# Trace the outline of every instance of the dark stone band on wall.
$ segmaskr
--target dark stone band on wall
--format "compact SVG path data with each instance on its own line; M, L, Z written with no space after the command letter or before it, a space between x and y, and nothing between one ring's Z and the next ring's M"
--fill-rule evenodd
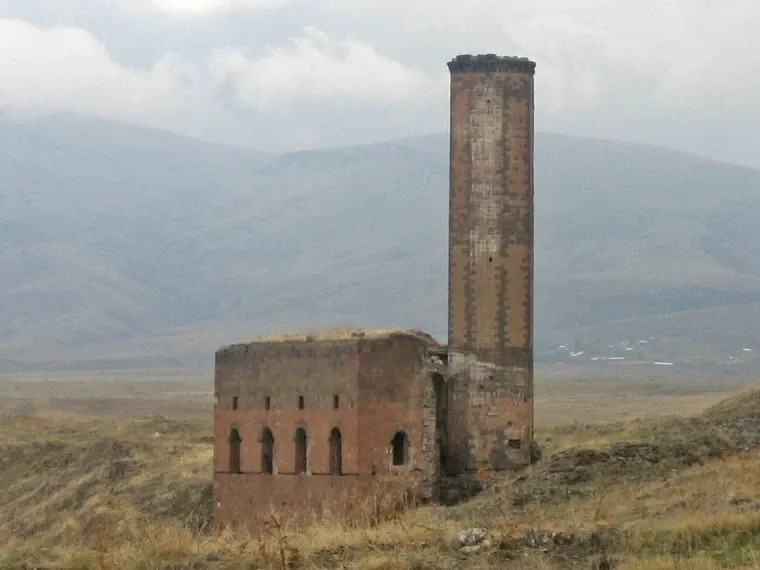
M459 55L447 63L447 65L451 73L471 72L516 72L525 73L533 75L535 72L536 63L524 57L500 56L493 54L477 55L466 54Z

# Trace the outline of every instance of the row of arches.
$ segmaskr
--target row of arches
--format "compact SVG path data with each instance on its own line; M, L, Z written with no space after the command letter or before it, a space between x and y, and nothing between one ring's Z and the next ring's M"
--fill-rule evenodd
M268 474L274 473L275 457L275 438L270 428L264 428L260 439L261 445L261 473ZM340 430L336 427L331 430L329 438L330 474L337 475L342 474L342 435ZM299 474L307 473L307 431L302 427L298 427L294 435L295 457L294 473ZM242 439L237 429L233 428L230 433L229 440L229 472L237 474L241 473L241 449Z
M275 438L270 428L264 428L260 439L261 445L260 470L262 474L273 474L275 463ZM342 475L342 435L339 428L335 427L330 431L329 442L329 473L333 475ZM298 427L294 435L295 456L294 473L299 474L307 473L307 431L302 427ZM391 441L392 465L397 466L402 466L409 463L409 439L405 431L397 431ZM241 473L241 449L242 439L239 432L236 428L232 428L229 438L229 472L235 474Z

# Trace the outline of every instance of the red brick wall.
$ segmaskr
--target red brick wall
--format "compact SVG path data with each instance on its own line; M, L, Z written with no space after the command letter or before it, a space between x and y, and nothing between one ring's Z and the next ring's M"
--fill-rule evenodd
M435 408L431 377L425 366L428 344L414 339L393 337L381 342L362 342L359 346L360 352L359 397L360 405L359 430L363 440L360 449L360 469L362 473L375 473L379 475L408 473L418 470L430 475L430 471L436 467L434 446ZM391 441L398 430L405 430L410 442L410 462L406 467L392 466Z
M289 343L258 343L225 347L217 352L215 386L218 401L214 410L215 518L220 525L273 505L286 516L295 503L287 498L291 496L307 501L311 509L319 512L334 490L340 495L368 492L370 481L380 481L383 475L392 475L389 485L398 489L408 488L421 478L425 480L425 492L429 497L435 473L435 420L432 384L425 366L429 341L408 335L394 335L389 338ZM397 429L405 429L411 441L411 463L401 468L391 468L391 441ZM265 426L273 432L275 443L275 475L261 475L261 436ZM334 426L342 433L342 476L330 476L329 435ZM300 427L307 431L307 475L295 475L296 455L295 430ZM229 433L235 427L241 436L241 475L229 475ZM235 493L250 504L248 510L236 511ZM339 409L333 409L333 395L339 395ZM304 397L304 409L298 409L298 396ZM271 399L269 411L264 404L267 396ZM236 397L238 409L232 409Z
M403 496L410 486L409 479L386 479L370 476L248 475L217 474L215 478L213 510L216 523L221 526L244 527L255 534L260 532L273 511L286 525L293 526L312 523L324 518L362 519L368 520L374 504L381 503L387 508L392 506L392 502L400 504Z
M216 366L216 391L218 402L214 409L215 471L227 472L229 464L229 447L227 443L231 428L236 426L241 436L241 471L246 472L261 472L261 434L266 426L272 431L275 439L275 473L295 473L295 431L299 426L307 430L307 466L310 473L329 473L329 436L333 427L339 427L342 435L342 467L344 473L358 473L358 360L355 340L338 342L284 343L262 343L232 347L218 354ZM333 395L339 396L339 409L333 409ZM304 410L298 409L298 396L304 397ZM231 409L234 396L238 396L238 410ZM270 399L270 409L266 411L264 403L267 395Z

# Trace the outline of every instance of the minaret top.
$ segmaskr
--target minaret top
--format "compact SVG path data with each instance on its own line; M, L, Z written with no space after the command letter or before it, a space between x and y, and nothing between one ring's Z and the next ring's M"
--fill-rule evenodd
M478 55L464 54L457 56L447 63L450 73L473 72L515 72L533 75L535 71L536 63L524 57L498 56L495 54L484 54Z

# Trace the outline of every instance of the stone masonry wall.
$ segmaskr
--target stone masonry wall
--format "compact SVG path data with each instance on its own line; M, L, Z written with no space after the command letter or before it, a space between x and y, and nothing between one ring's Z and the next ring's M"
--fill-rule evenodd
M216 474L214 482L213 515L218 525L245 528L254 535L262 532L274 513L287 526L307 525L325 518L361 519L366 520L376 514L376 509L389 509L405 500L413 485L407 478L381 478L373 476L350 476L240 475Z
M427 351L430 344L420 340L402 336L393 336L381 342L361 342L359 346L360 369L359 382L360 411L359 428L362 439L360 454L360 472L379 475L422 476L429 484L425 494L431 497L438 470L435 425L435 400L431 376L427 367ZM392 466L391 441L397 431L404 431L409 438L409 465Z
M466 56L450 61L451 93L449 343L452 384L450 404L450 469L464 472L482 467L505 469L530 462L533 419L533 63L523 59L488 56Z
M396 493L413 487L418 494L429 496L435 475L431 473L435 434L434 409L429 406L432 392L424 372L427 342L412 336L394 335L389 338L294 342L267 342L236 345L219 349L216 357L214 429L215 453L214 513L217 524L225 524L273 508L287 518L297 501L305 501L303 508L315 514L329 508L330 501L341 502L346 495L369 492L369 481L379 482L386 478L383 489ZM404 429L410 440L410 463L397 467L391 465L391 441L397 429ZM330 475L329 436L334 427L340 428L342 439L342 475ZM267 427L274 435L274 474L262 474L262 432ZM297 476L295 432L301 426L307 431L307 472ZM234 428L241 434L240 474L230 474L230 432ZM253 529L257 525L252 519L245 523ZM304 409L299 409L299 397L303 398Z
M332 428L339 427L342 437L342 468L344 473L358 473L358 354L355 340L335 342L257 343L229 347L217 353L215 389L217 400L214 413L215 471L226 472L229 465L229 437L232 426L239 430L241 438L241 470L245 473L261 473L261 436L265 427L271 429L275 442L274 473L295 473L295 431L300 426L307 431L307 471L316 474L329 474L329 438ZM304 398L304 409L298 409L298 397ZM338 396L338 410L333 407L334 396ZM233 410L233 400L236 396L238 410ZM270 409L265 409L268 396Z

